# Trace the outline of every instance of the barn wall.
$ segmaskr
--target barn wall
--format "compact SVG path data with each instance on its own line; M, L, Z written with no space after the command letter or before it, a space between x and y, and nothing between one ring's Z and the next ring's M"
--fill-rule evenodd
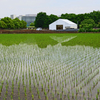
M77 24L73 24L72 23L71 28L77 29Z

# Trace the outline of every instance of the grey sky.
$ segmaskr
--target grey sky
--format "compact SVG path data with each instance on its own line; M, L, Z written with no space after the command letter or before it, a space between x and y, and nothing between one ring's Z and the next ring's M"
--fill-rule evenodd
M15 14L16 16L28 14L36 14L40 12L46 12L49 16L50 14L61 15L63 13L74 13L78 14L81 13L85 13L92 12L93 10L97 11L100 10L100 0L0 0L0 18L7 17L8 15L8 18L11 14Z

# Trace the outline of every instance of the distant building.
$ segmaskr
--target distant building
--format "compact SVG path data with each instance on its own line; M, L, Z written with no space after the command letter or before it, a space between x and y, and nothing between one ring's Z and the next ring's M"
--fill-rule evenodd
M49 30L55 30L64 29L62 30L69 29L77 29L77 24L73 22L66 19L59 19L49 25Z
M33 15L29 14L21 17L23 18L20 20L23 20L27 22L27 26L31 25L29 24L35 21L36 17L36 15L31 14Z
M22 20L22 16L24 15L19 15L17 18L20 20Z
M16 17L16 15L10 15L11 20L12 19L15 19Z
M12 18L10 19L18 18L20 20L24 20L27 24L27 26L31 25L29 24L35 21L37 15L35 14L28 14L26 15L20 15L17 17L14 15L9 16Z

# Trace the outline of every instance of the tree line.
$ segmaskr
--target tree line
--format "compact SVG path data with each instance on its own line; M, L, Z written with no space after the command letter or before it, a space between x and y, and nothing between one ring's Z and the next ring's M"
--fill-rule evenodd
M60 18L56 15L50 14L52 15L48 15L44 12L40 12L39 14L38 12L36 19L34 23L35 27L48 28L49 28L49 24L50 24Z
M21 29L26 28L27 23L25 21L21 20L17 19L19 18L12 19L8 17L5 17L1 19L0 22L0 29Z
M92 26L95 27L99 27L100 29L100 11L93 11L93 12L81 14L77 14L71 13L72 14L64 13L66 14L61 14L61 16L59 17L56 15L50 14L52 15L48 15L44 12L42 12L38 13L36 19L34 23L35 27L48 28L49 28L49 24L50 24L58 19L61 19L59 18L63 19L67 19L77 24L78 24L78 29L79 27L82 28L82 24L81 26L82 22L83 21L87 19L88 21L88 19L92 19L93 22L94 20L95 25Z
M93 12L82 14L71 14L65 13L67 14L62 14L60 18L67 19L68 19L74 22L79 24L80 25L83 20L88 19L93 19L96 24L98 24L99 21L100 23L100 11L93 11Z
M64 13L66 14L61 14L61 15L59 18L58 16L53 14L49 15L48 15L44 12L40 12L37 14L35 22L30 24L30 26L35 26L36 28L40 27L43 28L47 28L45 29L49 28L49 24L50 24L58 19L67 19L77 24L78 24L78 28L82 29L80 30L85 30L86 32L86 28L88 30L94 28L100 28L100 11L93 11L93 12L81 14L77 14L71 13L72 14ZM19 18L12 19L8 17L5 17L1 19L0 22L0 29L21 29L26 28L27 23L25 21L21 20L17 19Z

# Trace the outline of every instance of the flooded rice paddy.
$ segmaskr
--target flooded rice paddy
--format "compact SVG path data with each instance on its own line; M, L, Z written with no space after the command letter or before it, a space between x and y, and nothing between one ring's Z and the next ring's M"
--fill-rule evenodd
M81 46L77 45L73 46L61 46L61 40L58 40L60 43L54 46L48 45L47 48L39 48L37 44L31 45L26 44L22 44L7 46L0 44L0 100L99 100L100 98L100 48L95 48L87 46Z

